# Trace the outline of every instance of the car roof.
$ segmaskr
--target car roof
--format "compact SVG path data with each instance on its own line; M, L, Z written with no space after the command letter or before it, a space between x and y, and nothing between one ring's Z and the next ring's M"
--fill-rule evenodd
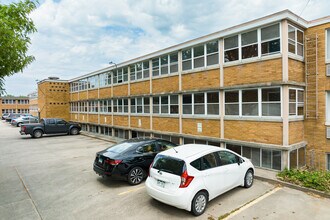
M209 145L197 144L185 144L187 145L183 145L176 147L175 146L175 150L171 149L169 149L165 151L160 153L160 154L177 158L183 160L189 160L189 161L199 157L202 153L204 155L210 153L222 150L226 150L226 149Z
M143 137L139 137L137 138L133 138L125 141L123 142L132 143L147 143L155 141L165 141L170 142L168 141L163 139L157 138L145 137L141 138Z

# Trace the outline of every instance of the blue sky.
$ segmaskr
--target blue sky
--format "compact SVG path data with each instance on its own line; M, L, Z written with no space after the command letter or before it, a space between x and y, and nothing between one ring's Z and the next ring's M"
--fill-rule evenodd
M117 63L201 36L235 25L286 9L300 15L308 0L279 0L275 1L255 0L208 0L202 1L196 0L69 0L39 0L39 6L31 16L39 32L31 36L32 42L29 53L35 56L36 61L21 73L6 78L5 87L8 94L19 95L25 95L36 90L36 80L41 80L50 76L57 76L63 79L69 79L109 66L110 60ZM330 1L326 0L311 0L301 16L307 20L312 20L329 15ZM17 1L0 0L1 4L6 4Z

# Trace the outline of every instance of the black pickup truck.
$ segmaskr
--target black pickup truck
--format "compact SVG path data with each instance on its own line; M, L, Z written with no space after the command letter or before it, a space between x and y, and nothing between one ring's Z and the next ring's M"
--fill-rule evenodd
M79 134L81 128L78 124L66 122L65 120L56 118L45 118L40 120L40 123L25 124L21 125L20 135L31 135L31 137L38 138L42 137L45 134L59 134L64 133L68 134L75 135Z

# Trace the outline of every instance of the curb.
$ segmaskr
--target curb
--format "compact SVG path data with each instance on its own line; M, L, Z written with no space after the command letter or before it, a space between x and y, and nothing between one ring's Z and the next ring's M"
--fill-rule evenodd
M322 197L330 199L330 193L328 193L320 191L314 189L308 188L301 186L300 186L286 182L276 179L271 179L259 176L255 176L255 179L268 182L272 184L279 184L279 185L294 189L302 191L306 193L310 193L315 194Z
M101 137L94 135L89 134L81 132L80 133L80 134L88 137L96 139L105 141L116 144L117 142L118 144L118 141L113 139L109 139Z

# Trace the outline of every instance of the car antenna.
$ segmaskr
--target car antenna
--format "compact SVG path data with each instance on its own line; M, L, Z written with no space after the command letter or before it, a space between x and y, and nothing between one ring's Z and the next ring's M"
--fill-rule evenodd
M178 152L175 148L174 146L173 149L177 154Z

